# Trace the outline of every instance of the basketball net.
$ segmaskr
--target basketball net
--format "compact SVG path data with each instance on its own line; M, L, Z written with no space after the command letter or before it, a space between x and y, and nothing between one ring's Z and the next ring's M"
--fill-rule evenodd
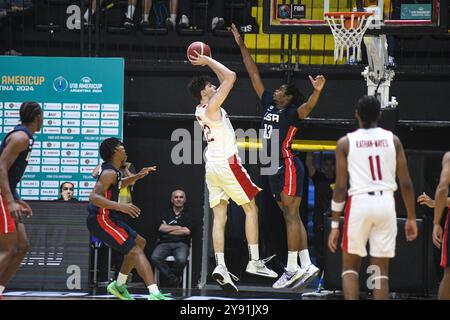
M374 18L373 13L363 12L329 12L325 14L325 19L330 27L334 38L334 61L342 60L344 49L346 50L347 62L350 57L350 48L352 48L352 58L358 61L362 61L361 44L364 34L371 24Z

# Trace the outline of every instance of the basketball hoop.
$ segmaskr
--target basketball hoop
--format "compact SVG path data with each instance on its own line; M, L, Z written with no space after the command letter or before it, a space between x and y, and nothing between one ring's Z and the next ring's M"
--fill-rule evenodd
M349 49L353 47L352 58L361 61L361 44L364 34L371 24L374 18L373 13L369 12L329 12L324 14L324 17L331 29L334 39L334 60L342 60L344 48L346 50L347 60L349 59L350 55Z

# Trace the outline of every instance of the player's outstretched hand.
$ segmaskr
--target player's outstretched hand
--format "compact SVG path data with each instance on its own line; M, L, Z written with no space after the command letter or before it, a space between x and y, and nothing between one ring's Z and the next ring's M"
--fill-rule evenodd
M422 205L425 205L431 208L434 208L435 206L435 201L430 197L424 192L423 194L419 195L418 199L417 197L417 202Z
M324 76L323 75L319 75L314 78L313 77L309 75L309 78L314 89L315 90L321 92L325 84L326 80Z
M28 218L32 216L32 210L31 208L25 201L21 200L17 200L21 208L22 214L26 216Z
M334 253L335 253L336 250L338 245L339 234L339 230L337 227L336 229L332 229L330 232L328 240L328 246L331 252Z
M204 66L207 65L208 59L210 57L208 57L204 55L198 54L200 53L195 50L194 51L196 54L196 56L192 55L189 55L189 59L191 63L191 64L196 65Z
M150 172L155 171L156 171L156 166L151 166L153 167L145 167L141 169L137 175L138 175L139 179L143 178L144 177L150 173Z
M405 224L405 232L406 240L408 241L412 241L416 239L418 234L417 224L415 219L407 219L406 223Z
M434 245L438 248L442 247L441 246L442 241L443 233L442 227L438 224L434 224L432 238Z
M235 24L233 22L231 26L231 31L237 44L240 46L244 43L244 42Z
M121 203L119 212L120 211L127 214L133 218L136 218L140 216L141 210L136 206L130 203L127 204L122 204Z

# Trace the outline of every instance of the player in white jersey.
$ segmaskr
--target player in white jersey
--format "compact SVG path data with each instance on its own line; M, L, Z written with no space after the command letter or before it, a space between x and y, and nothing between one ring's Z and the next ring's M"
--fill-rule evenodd
M197 57L191 56L191 61L194 65L209 66L217 76L220 82L220 88L213 85L209 77L203 76L193 78L188 86L190 92L199 102L195 112L196 119L201 126L208 144L206 154L205 177L209 193L209 202L214 214L212 237L217 266L214 270L212 276L221 286L225 290L237 292L238 290L230 276L237 280L239 280L229 272L226 266L224 256L225 226L227 218L227 205L230 198L243 208L246 216L245 227L250 259L247 265L246 272L257 275L273 278L278 276L276 272L267 268L265 264L267 259L259 259L258 232L258 209L254 199L256 195L261 189L252 182L239 157L235 134L227 113L221 106L232 88L236 78L236 74L220 63L208 56L198 55Z
M377 266L377 275L373 276L374 286L367 289L373 289L373 299L388 299L389 295L388 275L389 259L395 256L395 243L397 232L397 228L394 193L397 188L396 177L398 177L401 189L402 196L407 212L407 221L405 225L405 232L407 241L413 241L417 236L417 230L413 187L409 174L405 154L400 139L391 132L378 127L378 122L381 115L379 101L373 96L364 96L357 102L356 115L359 125L359 129L340 139L337 144L336 151L336 181L332 203L333 218L328 243L329 248L334 254L336 250L339 236L339 217L344 208L347 187L349 182L348 197L346 203L342 242L343 263L342 283L345 299L359 299L359 270L361 262L361 258L367 256L366 245L369 240L370 246L371 266Z

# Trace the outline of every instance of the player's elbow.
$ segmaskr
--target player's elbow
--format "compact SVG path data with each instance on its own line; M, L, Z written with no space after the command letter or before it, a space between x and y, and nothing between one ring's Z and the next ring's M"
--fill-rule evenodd
M230 82L234 83L236 81L237 77L236 73L232 71L231 70L227 76L227 78Z

